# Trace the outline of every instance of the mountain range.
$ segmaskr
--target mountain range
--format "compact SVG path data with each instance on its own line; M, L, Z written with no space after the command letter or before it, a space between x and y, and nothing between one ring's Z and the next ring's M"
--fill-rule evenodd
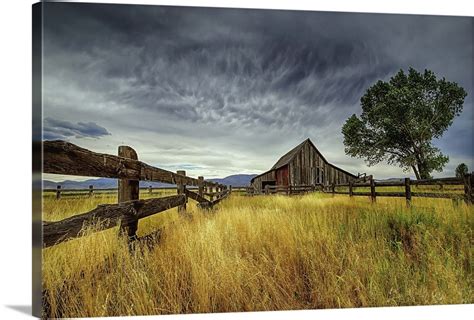
M67 180L59 182L55 182L48 180L43 180L43 189L56 189L57 186L60 185L62 189L87 189L91 185L96 189L102 189L117 188L117 179L107 178L100 178L96 179L90 179L83 181L77 181ZM249 185L252 178L256 176L256 174L238 174L234 175L231 175L224 178L207 179L207 181L210 181L225 185L230 185L237 187L245 186ZM174 185L165 183L145 181L140 181L140 187L146 187L151 186L154 188L173 187Z

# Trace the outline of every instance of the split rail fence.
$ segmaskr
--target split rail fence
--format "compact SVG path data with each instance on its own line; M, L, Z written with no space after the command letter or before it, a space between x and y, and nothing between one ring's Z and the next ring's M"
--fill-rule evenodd
M119 146L117 157L113 155L97 153L64 141L43 141L43 173L112 178L118 179L118 203L101 205L91 211L73 216L60 221L49 222L43 220L43 247L49 247L64 241L82 236L84 226L94 224L96 231L104 230L120 225L120 234L127 235L130 242L137 239L136 233L139 220L172 208L177 207L179 213L185 214L188 198L195 200L200 208L211 208L229 195L232 189L226 186L205 180L201 175L197 179L187 176L185 171L172 172L151 166L138 160L136 151L128 146ZM144 199L139 199L139 181L151 181L172 184L176 185L177 195L158 198ZM56 194L57 198L61 197L61 191L59 187ZM93 195L94 190L89 187L89 196ZM194 190L188 187L195 187Z
M91 185L86 189L72 189L62 188L61 185L57 185L56 189L51 188L47 188L43 189L43 192L50 193L55 195L56 199L68 198L73 197L92 197L96 195L104 195L113 194L118 192L118 188L95 188ZM139 190L145 194L152 195L159 195L164 193L168 193L176 191L176 187L156 187L150 186L148 187L140 187ZM247 191L246 187L234 187L229 184L228 189L234 193L246 193ZM187 187L188 190L195 191L199 188L191 186L192 187ZM209 195L211 194L205 191Z
M443 198L450 199L463 199L468 204L472 204L474 199L473 194L473 183L472 174L468 172L463 178L453 177L432 179L412 180L409 177L402 180L388 181L375 181L372 176L368 176L368 181L356 182L351 182L343 184L334 184L330 186L326 186L324 191L334 194L348 194L350 197L355 196L368 196L374 203L377 197L404 197L409 205L413 196L414 197ZM444 186L457 186L463 187L454 190L463 190L463 193L447 192L427 192L413 191L412 186L418 187L421 186L428 186L432 189L439 188L439 190L445 191ZM382 192L376 191L376 187L401 187L405 190L401 192L386 191ZM370 192L355 192L356 188L369 188ZM342 187L347 187L348 191L336 191Z
M253 195L264 194L266 195L275 194L294 195L317 191L322 191L323 186L319 184L317 185L297 185L293 186L279 185L266 185L262 191L260 192L252 187L251 186L246 188L247 195Z
M266 185L262 192L259 192L252 187L247 187L247 194L252 195L263 194L267 195L272 194L282 194L291 195L319 191L332 194L346 194L351 197L356 196L368 196L374 203L377 197L403 197L407 200L407 204L410 204L412 197L446 198L449 199L463 199L468 204L472 204L474 201L473 189L474 191L474 180L471 172L462 178L453 177L445 178L418 180L412 180L408 178L392 181L375 181L372 176L367 176L362 179L342 184L334 184L324 186L320 184L316 185L282 186L280 185L274 186ZM413 191L411 186L432 186L431 190L437 187L442 191L445 191L444 186L457 186L462 187L450 191L464 191L461 193L449 192L427 192ZM404 192L385 191L379 192L375 191L377 187L402 187ZM370 192L356 192L357 188L369 188ZM347 188L347 191L340 191L341 188Z
M43 189L43 192L54 194L57 200L58 199L76 197L92 197L96 195L104 195L117 194L119 188L94 188L92 184L86 189L72 189L64 188L63 189L61 185L57 185L56 189L51 188L47 188ZM139 189L143 194L154 195L159 195L165 193L170 193L176 191L176 186L170 187L154 187L156 188L151 187L140 187ZM188 187L188 189L195 191L199 189L196 187Z

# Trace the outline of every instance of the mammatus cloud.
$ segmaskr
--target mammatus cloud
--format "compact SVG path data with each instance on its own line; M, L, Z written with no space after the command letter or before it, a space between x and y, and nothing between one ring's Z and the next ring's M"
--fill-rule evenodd
M458 83L468 91L463 114L437 144L453 159L468 159L471 168L474 149L472 145L473 112L472 95L472 18L256 10L47 3L45 8L44 55L44 114L49 117L84 123L99 123L115 134L93 142L82 140L76 143L97 151L116 152L117 145L126 144L136 148L141 159L167 168L186 169L191 174L212 177L241 173L258 173L270 168L282 154L309 137L329 161L351 172L368 172L382 178L407 175L398 167L381 165L368 168L363 161L345 156L341 128L349 115L361 113L359 101L367 87L379 80L386 80L400 69L431 69L439 76Z
M43 139L48 140L54 140L56 139L67 140L72 137L77 138L83 138L87 137L92 138L99 138L104 136L111 135L105 128L100 126L93 122L79 122L75 124L71 122L62 120L53 119L48 117L44 119L43 126L44 124L43 133Z

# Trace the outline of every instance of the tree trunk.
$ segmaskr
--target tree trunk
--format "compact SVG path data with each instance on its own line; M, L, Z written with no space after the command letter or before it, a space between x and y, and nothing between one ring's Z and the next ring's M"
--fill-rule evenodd
M416 171L415 166L412 166L418 179L429 179L431 178L430 173L428 169L424 160L424 156L423 152L419 151L417 152L415 148L415 152L416 164L417 169ZM418 175L416 172L417 171L418 171Z
M420 178L419 172L418 171L415 165L412 165L412 168L415 174L416 179L419 180Z
M425 164L421 162L420 162L418 163L417 163L420 179L430 179L431 177L429 171L427 169Z

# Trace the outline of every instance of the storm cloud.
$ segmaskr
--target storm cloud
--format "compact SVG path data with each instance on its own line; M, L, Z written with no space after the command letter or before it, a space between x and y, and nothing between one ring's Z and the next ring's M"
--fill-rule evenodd
M350 115L360 113L359 99L369 86L379 80L386 80L400 69L431 69L439 76L458 83L468 91L463 113L437 144L451 159L443 175L452 175L454 166L463 161L473 168L472 130L473 126L472 82L473 30L472 18L263 10L225 9L59 3L46 3L44 13L44 92L45 136L66 137L73 142L77 138L94 136L102 139L75 141L80 145L99 151L112 153L120 143L135 147L142 160L174 170L186 169L188 174L214 177L237 173L259 173L269 168L283 154L306 138L311 138L328 160L352 172L370 172L381 178L406 175L399 168L382 164L368 168L361 159L353 159L344 154L341 127Z
M43 125L43 139L47 140L51 140L60 139L67 140L72 137L77 138L98 138L104 136L110 135L110 133L104 128L100 126L93 122L79 122L75 124L68 121L54 119L52 118L45 118Z

